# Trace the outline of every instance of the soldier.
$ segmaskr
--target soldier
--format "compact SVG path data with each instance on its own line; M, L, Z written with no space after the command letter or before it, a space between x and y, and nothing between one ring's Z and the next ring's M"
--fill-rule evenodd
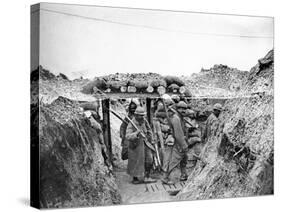
M109 159L106 145L104 143L103 132L102 125L102 121L100 116L98 112L99 108L99 105L96 101L95 104L94 102L90 108L87 108L86 106L84 114L88 119L90 121L91 127L95 129L98 135L98 140L101 146L102 153L105 163L108 167L111 172L112 170L112 166L110 162L109 163Z
M133 118L135 111L137 107L137 105L135 101L131 101L128 107L128 114L127 116L122 123L120 127L120 134L122 150L121 155L122 160L127 160L128 158L128 141L124 138L126 138L126 131L128 124L129 123L128 118L131 119Z
M190 159L189 160L190 154L189 156L190 148L190 139L193 139L191 138L190 137L190 129L191 125L192 127L197 123L194 123L192 119L189 117L194 117L194 111L191 110L188 104L184 101L180 101L176 106L176 109L181 120L183 130L184 134L184 137L189 149L188 148L187 156L184 157L184 160L181 161L180 166L182 175L181 176L180 180L184 181L187 180L186 166Z
M168 107L168 114L166 114L170 128L172 132L172 136L169 136L168 142L173 142L173 144L171 148L171 152L168 157L167 161L165 162L163 167L164 171L164 176L162 180L163 184L174 184L174 182L170 180L170 175L172 171L176 168L178 164L180 164L181 172L180 180L183 181L187 179L186 171L185 169L187 160L187 156L188 146L186 140L185 142L185 137L183 129L183 123L181 119L173 107L175 105L172 105Z
M133 178L132 182L133 184L144 183L156 182L155 179L150 178L150 172L152 168L153 164L152 153L150 149L146 146L145 142L153 143L152 131L147 120L145 118L146 113L144 109L139 106L136 110L132 122L136 125L137 129L133 126L133 124L129 122L126 132L126 138L129 144L128 147L128 160L127 173Z
M180 100L178 101L183 101L184 102L188 105L189 105L190 99L191 95L192 96L189 90L187 88L184 92L179 95Z
M205 143L210 136L211 136L211 132L212 126L215 122L217 122L219 116L222 110L222 105L220 103L216 103L213 107L213 111L212 112L209 116L206 122L206 125L203 135L202 139Z
M181 101L177 106L177 111L181 114L182 120L184 124L184 128L185 138L188 144L189 149L188 150L188 156L187 163L189 167L190 168L194 167L196 164L202 149L201 135L201 131L199 126L196 120L196 113L192 109L188 108L188 105Z
M155 113L155 117L153 119L155 133L158 143L160 144L161 154L162 169L166 169L174 143L174 140L172 130L168 122L164 108L164 107L161 101L160 103L159 101L157 109Z

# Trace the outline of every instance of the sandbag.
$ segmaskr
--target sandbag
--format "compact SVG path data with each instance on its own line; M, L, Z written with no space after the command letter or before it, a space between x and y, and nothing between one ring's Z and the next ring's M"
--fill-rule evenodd
M185 85L184 81L179 78L180 77L174 76L168 76L164 77L164 79L166 82L168 86L172 84L177 84L175 85L181 86Z
M158 92L160 96L164 94L165 94L166 90L167 89L163 86L159 86L157 89L157 93Z
M148 86L148 82L143 80L130 80L128 83L129 86L133 86L137 88L138 89L146 89Z
M179 86L176 84L174 83L168 86L168 91L171 92L178 92L179 90Z
M152 80L150 83L150 87L151 86L154 88L156 88L160 86L167 87L167 85L165 81L160 79L154 79L156 80Z
M120 87L121 87L121 83L117 81L109 81L107 84L108 87L113 91L119 91Z

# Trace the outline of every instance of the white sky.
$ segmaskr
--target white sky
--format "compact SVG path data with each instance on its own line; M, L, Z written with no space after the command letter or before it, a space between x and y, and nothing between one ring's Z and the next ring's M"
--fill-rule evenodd
M257 63L258 59L262 57L273 48L273 19L265 17L255 17L222 15L195 13L177 12L116 8L41 3L40 22L40 64L54 73L63 73L72 78L82 76L91 78L97 76L119 72L127 73L148 72L156 72L162 74L188 75L200 71L201 67L209 68L216 64L223 64L243 70L248 70ZM84 16L90 18L80 18Z

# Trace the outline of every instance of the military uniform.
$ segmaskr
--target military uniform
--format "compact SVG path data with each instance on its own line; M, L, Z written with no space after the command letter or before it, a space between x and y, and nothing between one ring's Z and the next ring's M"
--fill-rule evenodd
M155 131L156 129L156 134L158 138L162 152L161 158L162 164L162 169L166 171L167 171L168 167L168 163L171 156L174 143L175 142L174 139L173 135L172 130L169 125L168 121L166 117L166 113L162 110L157 110L155 116L154 121Z
M148 179L147 181L154 181L151 179L149 179L149 175L152 168L153 162L152 153L150 149L145 145L145 138L148 142L152 143L152 131L147 120L146 119L141 123L138 121L136 116L139 115L146 114L142 108L137 108L135 113L135 117L131 121L136 125L137 129L129 122L126 132L126 138L128 141L128 158L127 173L133 177L133 183L144 182ZM141 136L142 133L145 137Z
M219 111L218 115L222 109L222 105L218 103L216 103L213 107L213 111L209 116L207 119L206 124L206 126L203 134L203 138L204 142L207 142L208 138L210 138L211 134L213 129L216 129L216 125L218 124L218 118L214 113L215 111Z
M129 144L126 138L126 133L127 127L129 123L129 119L132 119L134 115L135 110L137 106L137 104L133 101L131 101L128 107L129 112L127 118L126 116L120 127L120 132L121 144L122 148L121 155L122 160L127 160L128 158L128 146Z
M191 112L184 115L183 120L185 127L184 126L185 130L186 137L185 135L188 145L189 149L188 150L188 156L187 163L189 168L191 168L195 166L197 161L199 158L203 145L201 137L201 129L192 113ZM189 116L189 115L191 115L193 116Z
M174 144L172 146L168 146L167 151L166 159L164 163L163 169L165 172L164 178L162 179L163 183L168 184L173 184L172 180L171 182L169 178L169 177L172 171L180 164L181 172L181 180L185 180L186 176L185 169L187 161L187 152L188 146L186 141L185 140L185 135L183 129L183 123L181 119L176 111L171 106L169 109L169 113L173 115L170 116L170 123L169 123L171 130L171 134L167 137L168 141L169 139L173 140Z

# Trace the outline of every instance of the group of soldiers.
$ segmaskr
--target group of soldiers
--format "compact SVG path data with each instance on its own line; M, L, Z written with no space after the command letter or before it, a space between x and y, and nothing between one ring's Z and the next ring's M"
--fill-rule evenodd
M160 100L155 102L153 117L153 121L149 124L146 118L146 112L144 108L133 101L129 103L128 111L128 115L121 125L120 130L120 136L122 140L122 159L128 159L127 172L132 178L132 184L157 182L151 176L152 170L158 165L163 173L162 182L169 185L176 183L171 178L171 174L177 166L181 170L180 181L184 181L188 179L187 172L187 167L194 167L199 159L202 148L210 136L212 124L217 121L223 106L218 103L215 104L212 111L204 122L205 128L197 122L200 111L193 110L189 102L182 99L175 95L171 96L165 94ZM131 122L127 121L131 118Z
M222 109L222 105L218 103L214 104L211 113L205 116L207 119L200 120L200 115L203 111L198 111L192 107L189 101L176 95L170 96L166 94L154 102L152 121L149 123L147 119L147 112L139 101L135 99L131 100L128 106L128 114L123 120L120 129L120 133L122 149L121 156L123 160L128 160L127 168L127 172L132 178L132 184L147 183L152 183L157 181L151 177L152 171L157 170L161 171L162 175L162 183L170 185L176 183L171 178L171 174L178 166L180 170L180 181L184 181L188 179L187 171L187 167L192 169L200 158L201 151L211 134L212 127L213 123L217 121ZM99 108L99 104L93 104L90 109L84 108L85 114L89 121L91 126L97 131L98 137L105 163L112 172L112 165L109 160L107 148L104 143L102 122L98 112Z

